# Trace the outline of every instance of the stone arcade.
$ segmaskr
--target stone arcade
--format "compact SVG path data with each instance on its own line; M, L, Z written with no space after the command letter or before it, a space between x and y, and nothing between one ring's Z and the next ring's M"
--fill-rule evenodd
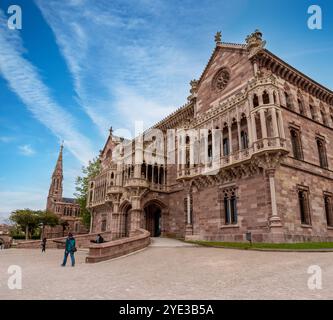
M246 232L251 232L255 242L333 241L333 92L301 73L266 49L261 33L257 30L246 38L245 44L222 43L221 32L215 35L216 46L199 80L191 81L191 93L186 104L144 133L143 150L136 147L134 141L126 141L113 135L112 129L100 156L103 171L90 182L88 207L92 215L91 232L111 231L114 238L128 237L140 228L148 229L152 236L167 236L194 239L232 241L245 241ZM156 152L157 138L151 133L158 129L165 133L165 146L170 143L166 138L167 129L177 129L174 149L176 164L170 164L168 152ZM151 157L149 162L144 156L142 164L134 160L145 150L149 150ZM195 146L207 161L193 162ZM197 136L188 134L190 129L198 132ZM215 132L220 132L221 139L217 139Z

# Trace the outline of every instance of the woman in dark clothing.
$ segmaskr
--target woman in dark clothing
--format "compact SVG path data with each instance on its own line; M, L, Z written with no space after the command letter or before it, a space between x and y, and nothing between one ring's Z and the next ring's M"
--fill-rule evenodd
M42 248L42 252L46 252L46 245L47 239L44 237L42 241L42 245L41 243Z

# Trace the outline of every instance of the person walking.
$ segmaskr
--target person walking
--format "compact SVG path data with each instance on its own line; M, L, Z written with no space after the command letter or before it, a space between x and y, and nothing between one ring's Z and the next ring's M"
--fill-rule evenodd
M45 236L42 240L41 247L42 245L42 253L45 252L46 252L46 245L47 239Z
M65 246L64 259L62 264L61 265L62 267L66 266L68 255L69 254L70 254L72 267L76 266L75 265L75 260L74 253L77 251L76 246L76 242L72 234L73 233L69 233L67 238L66 241Z

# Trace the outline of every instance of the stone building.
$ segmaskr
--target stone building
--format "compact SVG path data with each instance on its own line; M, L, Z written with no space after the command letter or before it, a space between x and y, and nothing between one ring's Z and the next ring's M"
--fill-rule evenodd
M48 238L62 237L64 233L73 232L71 233L78 234L87 233L88 231L81 222L80 215L80 206L74 198L63 198L63 146L61 146L59 154L56 165L54 171L52 175L51 182L48 195L47 202L46 210L54 213L58 215L61 220L67 222L67 226L60 225L55 227L46 227L45 232L45 236Z
M266 49L261 32L257 30L246 38L245 44L222 43L220 32L215 35L216 46L199 80L191 81L191 93L185 105L130 142L124 142L113 136L112 131L100 155L102 172L90 182L88 207L92 215L91 231L97 232L111 230L115 238L129 236L139 228L145 228L154 236L167 236L193 239L231 241L246 241L246 232L251 232L253 241L270 242L333 241L333 92L297 70Z

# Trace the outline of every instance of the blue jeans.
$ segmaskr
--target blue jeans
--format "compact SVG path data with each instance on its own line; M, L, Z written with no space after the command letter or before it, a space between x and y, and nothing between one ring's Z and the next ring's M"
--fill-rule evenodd
M61 265L65 266L67 262L68 253L69 254L70 254L72 266L76 265L75 264L75 260L74 253L73 251L68 252L70 251L65 251L64 256L63 264Z

